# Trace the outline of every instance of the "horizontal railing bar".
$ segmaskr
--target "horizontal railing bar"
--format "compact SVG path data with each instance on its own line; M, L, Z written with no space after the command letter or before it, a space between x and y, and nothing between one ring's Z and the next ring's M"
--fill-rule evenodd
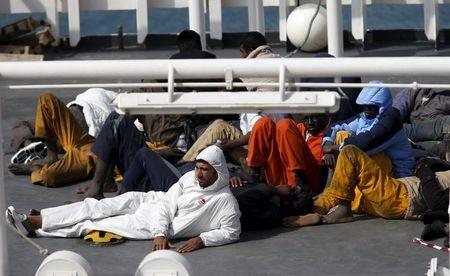
M410 88L417 89L422 88L445 89L450 89L450 84L441 84L419 83L415 82L411 83L384 83L380 84L364 83L312 83L298 82L292 83L286 82L285 87L306 88L329 88L333 87L346 88L382 87L393 88ZM60 89L89 88L95 87L104 88L168 88L168 83L90 83L88 84L51 84L29 85L9 85L8 88L13 90L24 89L52 89L56 88ZM197 87L202 88L224 87L228 86L226 82L203 82L205 83L190 82L179 83L174 83L174 87L183 88L193 88ZM233 84L234 87L252 87L256 86L263 87L271 87L275 88L279 87L279 84L275 82L267 83L269 82L254 82L244 83L238 82Z
M269 77L278 78L280 65L285 65L287 77L313 77L380 76L395 76L450 77L450 57L406 57L372 58L360 57L358 58L290 58L268 59L228 59L206 60L202 59L186 60L102 60L68 61L16 62L0 62L0 79L83 79L109 80L144 79L154 80L167 78L169 66L173 66L176 79L202 79L223 78L226 70L232 70L235 78L264 78Z

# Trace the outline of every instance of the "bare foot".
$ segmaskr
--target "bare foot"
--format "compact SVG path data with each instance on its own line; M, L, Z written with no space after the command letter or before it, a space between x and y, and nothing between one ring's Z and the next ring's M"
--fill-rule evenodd
M114 193L118 191L118 188L115 182L110 182L112 183L105 183L103 187L103 192L106 193ZM83 187L79 187L75 189L76 194L84 194L89 193L90 187L91 186L87 186Z
M324 224L344 223L353 221L353 216L349 205L345 204L339 204L330 209L328 213L324 215L322 220Z
M89 189L89 186L85 186L87 187L79 187L75 189L75 192L78 194L82 194L86 193Z
M316 213L311 213L313 214L309 214L302 216L295 216L285 217L283 220L283 225L287 227L302 227L307 226L320 224L322 220L320 215Z
M104 183L103 188L103 192L106 193L114 193L118 191L118 188L116 182L112 180L113 181L108 181Z
M76 189L77 193L74 199L65 201L64 203L67 204L82 201L86 198L94 198L99 200L104 198L104 195L102 191L95 187L87 186L85 187Z
M40 168L31 164L10 164L8 167L9 171L14 174L17 175L31 175L32 172L39 169Z

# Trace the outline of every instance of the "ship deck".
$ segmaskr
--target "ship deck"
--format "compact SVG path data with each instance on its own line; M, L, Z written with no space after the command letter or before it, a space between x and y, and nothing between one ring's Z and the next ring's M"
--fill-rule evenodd
M422 275L426 273L428 263L432 257L438 257L438 265L448 266L448 254L412 243L413 237L419 237L424 226L420 221L388 220L360 215L354 223L318 226L295 229L280 228L271 230L244 232L239 242L225 246L202 249L185 255L193 267L195 275ZM59 205L74 196L74 189L86 183L80 183L60 188L47 188L30 184L29 176L13 176L7 169L11 155L9 148L10 131L12 123L16 120L33 120L37 98L43 91L32 90L26 91L9 90L4 86L10 83L0 80L3 140L5 155L3 160L6 197L6 206L15 205L18 210L25 211L32 207L37 209ZM80 239L41 238L34 240L52 252L65 249L77 252L87 259L96 275L127 275L134 274L140 262L151 251L152 241L128 241L122 244L110 247L96 248L88 246ZM175 52L175 48L162 49L128 49L121 51L111 49L80 51L73 50L55 51L46 54L46 60L140 59L155 58L167 58ZM15 233L8 229L7 235L9 259L9 271L11 275L33 275L44 258L38 252ZM423 56L450 55L450 49L442 48L437 52L429 42L379 47L374 45L364 51L358 48L351 48L346 51L346 56ZM236 47L211 50L220 58L238 57L239 53ZM71 90L52 91L66 103L82 90L73 89ZM400 78L391 79L383 77L385 82L414 81ZM450 79L424 79L418 81L450 82ZM286 52L282 46L274 45L275 51L282 54ZM436 240L436 244L441 245L443 240ZM36 83L48 83L44 79ZM176 245L180 245L182 241L177 241Z

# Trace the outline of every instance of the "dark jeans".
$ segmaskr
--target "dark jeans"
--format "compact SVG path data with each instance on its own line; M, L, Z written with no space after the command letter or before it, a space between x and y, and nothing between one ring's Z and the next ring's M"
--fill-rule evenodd
M422 168L417 174L420 180L420 185L419 189L422 196L429 210L436 211L447 211L449 203L449 189L442 190L442 189L436 177L434 172L429 168Z
M178 181L179 177L174 171L172 171L159 155L147 147L142 147L136 154L131 165L126 172L119 189L120 194L130 191L138 191L145 192L153 190L167 192L172 185Z
M137 151L142 147L146 146L144 134L137 129L132 121L127 116L112 112L106 120L96 140L92 150L100 159L109 164L112 164L118 167L120 173L124 175L130 166Z
M273 196L272 188L266 184L257 184L233 188L231 190L238 202L241 213L241 223L243 228L249 230L267 229L276 227L281 225L282 217L281 209L279 205L273 202Z
M407 135L410 140L414 142L415 145L439 157L444 158L445 152L450 150L450 116L443 116L437 118L428 120L415 122L411 124L404 124L404 128Z

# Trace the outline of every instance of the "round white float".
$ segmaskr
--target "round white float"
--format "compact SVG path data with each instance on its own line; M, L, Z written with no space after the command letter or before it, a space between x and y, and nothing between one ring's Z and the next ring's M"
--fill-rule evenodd
M155 275L167 275L188 276L193 275L191 266L187 259L181 254L177 252L169 250L159 250L148 254L141 262L134 276Z
M290 14L287 20L287 35L292 44L297 47L301 46L304 42L307 36L308 28L317 8L317 4L304 4L294 9ZM327 24L326 9L321 6L315 19L312 25L309 37L306 43L301 49L305 51L317 51L322 49L327 46Z
M37 276L60 275L67 275L88 276L93 274L90 266L88 262L80 255L71 251L57 251L46 257L42 263L39 267L35 275Z

